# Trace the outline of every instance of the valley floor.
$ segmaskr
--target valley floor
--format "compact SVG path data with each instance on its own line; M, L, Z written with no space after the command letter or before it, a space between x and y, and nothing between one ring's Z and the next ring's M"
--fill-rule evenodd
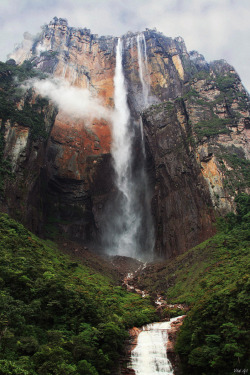
M181 367L175 367L176 374L195 375L229 375L237 371L249 371L249 304L250 287L249 274L249 254L250 244L249 221L249 197L244 195L238 204L237 215L232 214L220 221L219 230L215 236L180 256L169 261L144 265L136 260L124 257L101 258L86 248L65 239L56 243L39 239L5 214L0 214L0 281L1 285L0 300L0 363L1 375L106 375L115 373L119 360L124 353L124 342L129 339L128 329L153 322L167 320L174 316L187 315L177 337L175 348L181 362ZM173 344L168 344L172 363L180 365L173 355ZM175 343L176 335L176 328L170 335ZM126 360L122 365L125 372Z

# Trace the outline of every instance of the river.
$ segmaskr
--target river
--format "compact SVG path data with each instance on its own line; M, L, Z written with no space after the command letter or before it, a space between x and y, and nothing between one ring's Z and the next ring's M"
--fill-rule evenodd
M162 322L149 324L143 327L143 330L139 333L136 347L132 350L131 355L131 362L129 366L130 369L134 370L136 375L144 375L167 374L174 375L173 369L170 362L167 357L166 351L166 347L168 339L168 335L167 330L169 330L172 322L178 319L179 317L173 318L167 322Z

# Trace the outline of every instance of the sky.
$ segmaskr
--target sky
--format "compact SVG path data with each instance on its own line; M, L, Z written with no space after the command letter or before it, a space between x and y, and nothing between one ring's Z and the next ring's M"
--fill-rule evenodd
M40 32L40 27L51 20L55 16L67 19L70 27L90 28L93 34L120 36L128 31L142 31L146 28L156 28L168 37L174 37L181 36L184 40L189 51L196 50L203 55L208 62L213 60L224 59L235 68L242 80L244 86L250 91L250 0L0 0L0 60L5 61L8 53L12 52L15 45L22 41L24 32L28 31L34 35Z

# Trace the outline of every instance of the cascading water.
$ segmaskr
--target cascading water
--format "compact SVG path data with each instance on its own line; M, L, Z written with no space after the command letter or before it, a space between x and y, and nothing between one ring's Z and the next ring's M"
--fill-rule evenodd
M167 357L166 350L166 345L168 338L167 330L170 329L171 323L178 318L174 318L167 322L162 322L150 324L143 327L143 331L139 333L137 344L135 348L131 353L131 363L129 367L134 370L136 375L147 375L166 374L173 375L173 370L170 362Z
M103 227L103 241L107 253L111 255L122 255L144 260L151 260L153 255L154 237L154 231L151 217L149 193L147 187L147 181L145 171L145 153L143 137L141 143L141 149L138 148L138 120L132 118L127 101L127 96L126 83L123 68L123 41L119 38L116 48L116 63L114 81L114 100L115 110L112 127L112 146L111 150L115 175L115 180L116 190L112 196L112 200L106 205L105 220Z
M116 50L116 64L114 82L115 90L114 95L115 113L113 123L113 128L112 132L113 138L112 151L113 161L116 177L116 185L118 189L118 195L116 203L119 211L115 216L115 222L113 222L113 233L111 236L113 240L108 253L137 257L137 242L136 238L138 229L140 225L140 218L136 209L137 203L135 194L136 188L132 176L131 163L133 132L130 125L130 113L127 102L127 94L122 64L122 53L123 51L122 42L119 38Z
M149 105L149 96L150 90L148 70L147 50L145 36L142 32L137 35L137 49L138 59L139 75L142 87L142 92L143 102L141 108L142 110ZM146 221L146 225L148 232L148 245L152 252L153 251L154 243L154 231L153 222L151 214L150 203L150 196L148 186L148 180L146 172L146 155L143 125L142 117L140 115L139 122L141 136L142 154L143 157L141 175L141 179L145 187L145 206L147 214Z
M146 42L145 37L143 33L141 33L137 35L137 45L138 57L139 75L142 87L143 103L142 107L146 107L149 103L148 104L149 98L149 93L148 72L147 53L146 46Z

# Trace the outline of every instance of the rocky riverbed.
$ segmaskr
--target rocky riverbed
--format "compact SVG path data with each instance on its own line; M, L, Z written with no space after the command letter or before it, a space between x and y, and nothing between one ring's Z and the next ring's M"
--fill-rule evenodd
M183 312L183 315L174 320L170 323L170 327L167 331L167 335L166 349L167 357L171 364L173 373L175 375L180 375L180 360L177 354L175 353L174 348L176 342L178 330L182 325L186 315L185 314L188 309L187 305L177 304L170 304L164 299L162 295L157 293L152 296L147 290L143 290L138 287L138 281L142 272L147 272L147 264L139 261L132 258L120 256L111 257L111 262L118 270L122 276L123 284L122 284L128 291L139 294L144 298L147 297L151 298L159 315L159 321L170 321L170 315L166 314L166 311L171 312L171 310L179 310ZM136 347L138 342L138 338L144 327L134 327L129 330L129 338L127 341L124 356L121 360L120 369L120 374L127 375L131 375L135 374L135 371L127 366L131 366L130 362L131 360L131 353Z

